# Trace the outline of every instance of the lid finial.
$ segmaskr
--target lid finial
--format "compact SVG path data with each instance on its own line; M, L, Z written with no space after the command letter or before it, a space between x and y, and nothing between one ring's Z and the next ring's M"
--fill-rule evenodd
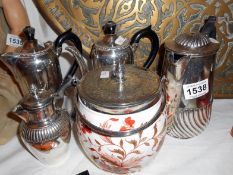
M115 34L116 27L116 23L112 21L108 21L103 27L103 31L105 35L108 34Z
M34 28L30 26L26 26L23 31L23 32L25 35L28 41L29 40L30 41L36 39L34 38L35 34L35 28Z

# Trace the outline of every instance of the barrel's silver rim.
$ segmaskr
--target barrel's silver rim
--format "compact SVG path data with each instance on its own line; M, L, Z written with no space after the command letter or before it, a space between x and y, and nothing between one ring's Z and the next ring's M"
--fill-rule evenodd
M91 123L86 119L85 119L79 111L78 109L77 112L77 119L87 126L88 127L93 131L98 134L111 137L126 137L134 134L139 133L139 132L144 130L151 126L162 114L164 110L166 105L165 96L165 92L163 92L161 105L160 106L158 110L154 116L151 120L147 122L143 125L135 129L133 129L129 131L125 132L117 131L112 131L100 128L96 126Z

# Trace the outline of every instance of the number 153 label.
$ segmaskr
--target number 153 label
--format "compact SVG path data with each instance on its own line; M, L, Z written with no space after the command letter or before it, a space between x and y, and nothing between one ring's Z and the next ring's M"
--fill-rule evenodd
M185 98L186 100L190 99L194 99L202 96L209 92L209 90L208 79L206 79L195 83L189 84L187 84L183 85L183 89Z

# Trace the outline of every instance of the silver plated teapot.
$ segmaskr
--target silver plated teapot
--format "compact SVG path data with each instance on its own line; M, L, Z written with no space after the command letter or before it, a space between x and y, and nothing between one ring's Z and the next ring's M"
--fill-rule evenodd
M145 38L149 39L151 43L151 50L149 55L145 63L144 64L144 69L148 69L153 62L158 51L159 47L159 40L157 34L151 29L151 25L135 33L130 40L121 36L118 36L115 31L117 26L113 21L108 21L103 27L104 36L100 38L97 42L93 44L90 55L91 65L91 69L95 69L102 66L111 65L114 70L116 67L116 63L117 63L119 59L124 58L126 63L131 64L135 63L134 62L134 53L136 50L138 46L140 39ZM74 37L76 37L75 34Z
M101 65L116 65L116 59L121 59L123 56L126 60L126 63L133 64L134 62L134 53L136 49L138 46L140 39L144 38L148 38L150 40L151 44L151 50L149 55L146 61L143 66L147 70L153 62L158 51L159 47L159 40L157 35L152 29L151 31L151 26L149 26L145 28L140 30L133 35L130 41L127 39L117 35L115 31L117 26L113 21L108 21L103 27L104 36L97 41L93 46L91 52L91 60L93 64L94 69L95 68Z

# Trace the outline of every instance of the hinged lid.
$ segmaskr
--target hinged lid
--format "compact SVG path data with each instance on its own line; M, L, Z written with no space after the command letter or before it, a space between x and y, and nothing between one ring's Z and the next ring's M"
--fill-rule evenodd
M206 35L198 33L193 33L189 34L185 33L183 34L178 36L175 40L176 44L179 44L177 45L181 46L191 49L199 48L207 45L211 42L210 41L208 37Z
M216 53L219 48L219 42L216 40L212 38L209 38L206 34L197 32L199 33L186 33L182 34L175 38L175 40L165 42L165 45L166 49L170 50L179 54L190 55L201 56L205 56L212 55L216 54Z
M111 68L107 67L100 69L94 70L87 73L83 80L78 86L78 93L81 99L86 101L88 103L92 104L106 108L116 109L140 105L140 104L144 103L149 102L154 99L157 94L159 88L160 82L160 78L155 72L147 71L137 68L132 65L125 65L125 68L120 68L121 70L120 75L114 75L117 73L111 70Z
M112 50L117 50L124 49L128 47L129 47L129 41L128 39L121 36L117 36L115 33L116 27L116 23L112 21L108 21L103 27L104 36L99 40L95 43L95 48L98 50L105 50L103 51Z

